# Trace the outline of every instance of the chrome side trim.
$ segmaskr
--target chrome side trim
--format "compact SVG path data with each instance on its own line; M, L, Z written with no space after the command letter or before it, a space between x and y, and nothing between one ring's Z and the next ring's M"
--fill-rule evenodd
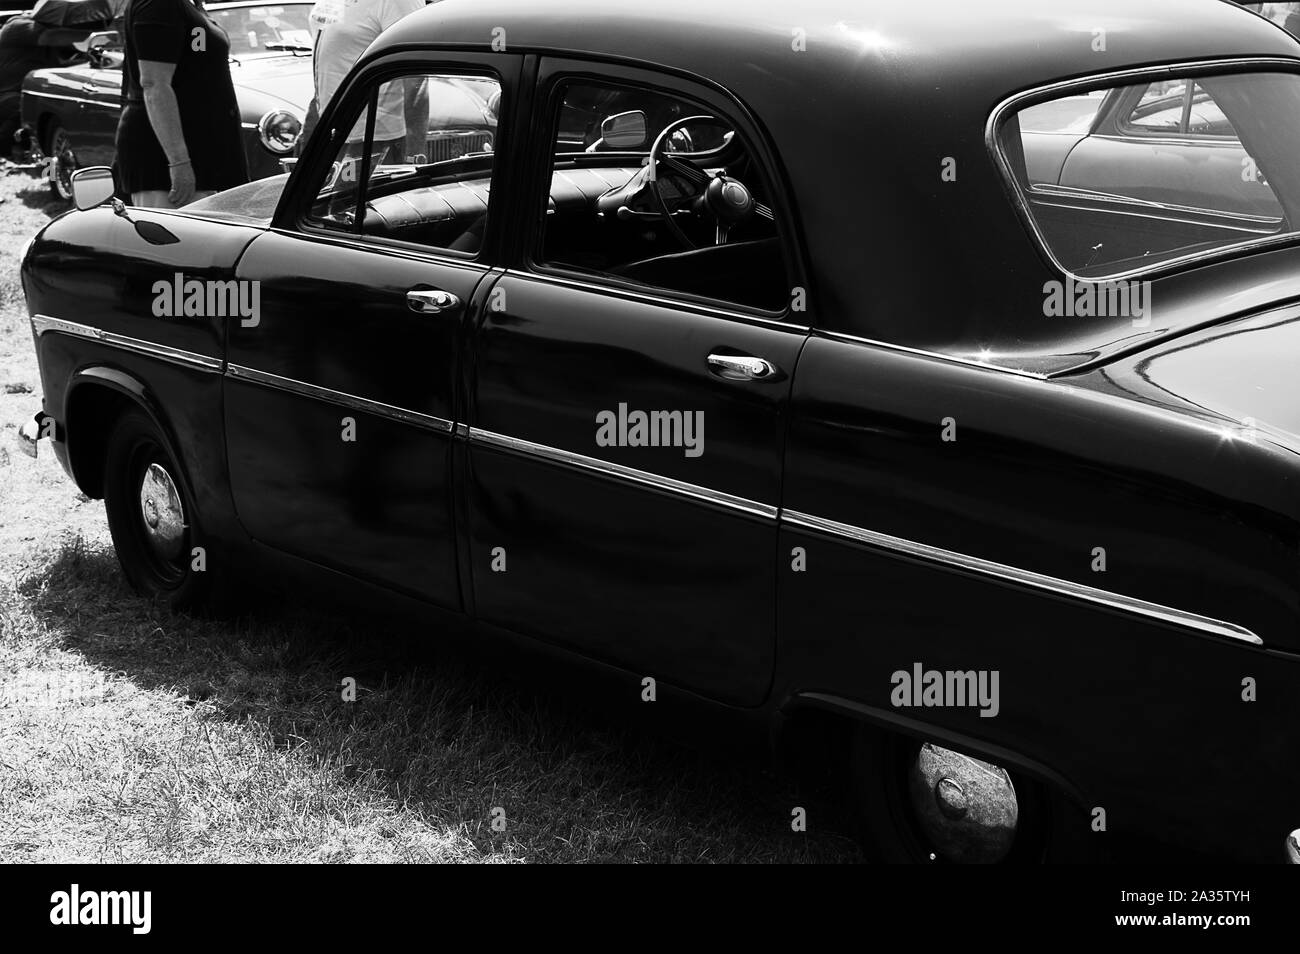
M1030 189L1031 196L1062 200L1076 199L1084 202L1097 200L1116 205L1129 205L1154 213L1176 213L1197 215L1209 219L1221 219L1228 223L1240 222L1255 226L1280 226L1283 217L1233 212L1149 200L1077 187L1046 184L1034 184ZM1188 221L1168 216L1163 216L1175 221ZM1264 231L1262 227L1252 231Z
M1166 606L940 548L798 512L783 510L781 516L783 523L827 535L849 539L879 549L1049 592L1060 596L1101 605L1127 613L1143 616L1210 635L1262 646L1264 641L1251 631L1237 625Z
M1085 284L1117 281L1144 275L1160 274L1196 263L1224 258L1244 250L1300 241L1300 230L1225 245L1102 276L1083 277L1067 269L1055 255L1033 216L1027 197L1018 182L997 136L997 129L1008 112L1029 100L1048 101L1048 93L1063 94L1080 88L1131 85L1132 80L1148 77L1170 78L1192 75L1212 75L1216 68L1244 72L1249 67L1300 74L1300 59L1275 56L1262 57L1233 57L1101 72L1080 78L1048 84L1015 94L1005 99L994 108L985 125L985 145L1003 179L1003 184L1022 220L1048 262L1063 275Z
M229 376L302 396L319 399L336 405L443 433L452 433L453 421L409 410L301 381L238 365L232 364L226 369Z
M54 332L93 340L111 346L157 358L173 363L210 371L220 371L223 365L221 358L204 355L110 332L90 326L43 315L35 315L30 319L35 334L38 338L45 333Z
M777 519L778 509L775 505L762 503L649 472L474 427L469 427L468 436L471 444L480 443L491 447L622 480L770 520Z
M110 108L110 104L72 95L66 95L40 91L30 91L24 90L21 94L25 97L31 97L71 102L77 103L81 105L96 106Z

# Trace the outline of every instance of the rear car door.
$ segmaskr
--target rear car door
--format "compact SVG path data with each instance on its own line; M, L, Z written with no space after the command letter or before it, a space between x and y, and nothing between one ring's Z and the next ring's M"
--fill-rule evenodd
M492 289L474 338L470 395L470 542L474 596L478 618L554 641L591 657L737 705L758 705L765 697L773 669L775 548L786 409L794 367L807 333L797 310L796 266L771 155L737 103L703 86L658 73L559 59L541 59L531 132L529 180L520 186L520 243L512 250L511 266ZM723 166L749 187L768 213L737 224L721 247L714 224L683 211L681 225L701 248L684 249L656 213L608 201L640 173L651 141L677 119L710 116L732 131L730 152L700 158L699 167ZM602 122L612 116L640 113L647 127L643 142L616 148L602 138ZM679 145L718 136L688 123Z
M396 65L377 64L353 80L338 108L322 117L322 125L277 214L276 227L257 238L241 261L237 277L261 295L258 321L230 321L225 412L233 494L240 519L252 537L272 547L451 608L461 607L451 500L451 449L456 415L457 346L463 327L479 310L489 271L483 242L492 184L502 165L495 160L495 118L488 99L509 103L519 63L516 57L495 55L487 68L455 54L440 54L436 60L405 58ZM428 162L444 138L467 130L444 128L469 85L483 101L472 145L442 161ZM407 128L428 122L425 134L406 135Z

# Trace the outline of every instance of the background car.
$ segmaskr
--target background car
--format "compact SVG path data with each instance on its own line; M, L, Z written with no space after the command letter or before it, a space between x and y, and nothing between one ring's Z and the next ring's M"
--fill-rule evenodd
M241 111L245 153L251 180L281 173L281 160L295 153L314 89L308 16L313 4L250 0L246 2L209 5L207 12L226 30L231 42L232 74ZM34 71L23 84L22 119L37 158L54 158L47 167L52 190L62 199L71 199L70 175L80 167L113 164L114 140L120 111L122 50L119 31L96 38L87 62L63 68ZM430 80L431 115L438 121L429 136L427 154L432 162L492 148L497 121L483 83L471 77Z
M308 19L312 4L251 0L238 3L211 4L206 11L230 36L232 74L241 112L245 152L251 178L260 178L280 172L279 160L294 152L313 90ZM121 71L123 59L120 31L99 35L86 63L35 71L23 83L21 112L24 126L29 131L36 158L54 158L48 167L52 190L61 198L70 199L70 174L81 166L113 164L115 135L121 106Z

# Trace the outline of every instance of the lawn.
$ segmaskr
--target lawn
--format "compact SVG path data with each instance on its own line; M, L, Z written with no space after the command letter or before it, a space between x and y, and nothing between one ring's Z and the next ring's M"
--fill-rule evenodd
M40 385L16 267L22 243L63 206L26 175L0 176L0 568L0 862L781 861L861 861L821 792L712 753L684 749L462 653L431 634L329 606L284 606L225 623L175 616L134 596L119 574L101 503L81 497L47 450L34 462L14 449L14 429L40 406ZM808 831L790 831L793 806L808 808ZM357 701L343 701L340 686L347 677L357 681Z

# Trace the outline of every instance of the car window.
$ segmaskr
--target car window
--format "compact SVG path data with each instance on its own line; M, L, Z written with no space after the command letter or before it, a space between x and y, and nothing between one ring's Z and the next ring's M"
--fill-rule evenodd
M490 77L421 73L387 80L372 87L365 106L342 137L332 137L340 143L318 187L306 221L311 226L470 254L479 252L484 234L494 160L494 148L501 95L499 81Z
M1129 132L1166 134L1189 137L1237 136L1223 111L1200 83L1178 82L1160 82L1151 84L1143 90L1138 101L1122 124Z
M1083 277L1101 277L1141 270L1182 258L1194 259L1215 250L1294 234L1300 219L1300 168L1292 161L1300 141L1300 76L1280 73L1241 73L1230 75L1171 78L1141 86L1110 89L1093 130L1063 150L1058 137L1042 133L1038 119L1052 104L1080 98L1079 92L1030 106L1028 128L1005 116L999 128L999 149L1017 188L1022 190L1034 230L1059 265Z
M613 82L572 80L558 84L552 97L551 128L552 164L543 228L535 258L540 265L771 312L785 311L792 295L787 266L773 210L772 178L731 121L707 105L653 89ZM654 175L648 160L655 151Z
M309 53L312 49L312 39L308 24L308 18L312 7L310 3L281 4L209 9L206 13L229 35L230 55L237 58L262 54Z

